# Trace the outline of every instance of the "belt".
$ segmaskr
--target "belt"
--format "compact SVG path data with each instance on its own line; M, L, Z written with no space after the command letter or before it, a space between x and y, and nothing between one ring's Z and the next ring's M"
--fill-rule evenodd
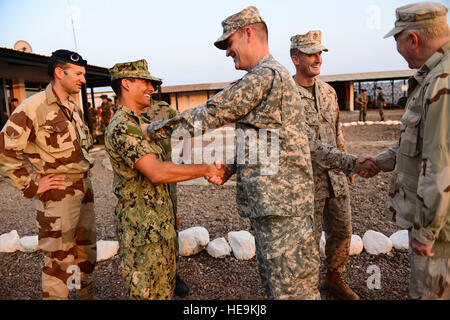
M84 172L86 173L55 173L55 175L70 179L80 179L87 178L88 176L88 172Z

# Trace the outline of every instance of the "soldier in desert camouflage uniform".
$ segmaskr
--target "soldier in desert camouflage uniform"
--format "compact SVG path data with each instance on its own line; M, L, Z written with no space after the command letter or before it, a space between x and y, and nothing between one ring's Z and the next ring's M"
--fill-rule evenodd
M255 7L249 7L229 17L222 22L224 34L213 44L234 59L235 68L248 71L244 77L232 83L201 106L183 112L168 121L157 121L142 128L152 140L170 137L172 131L179 129L187 129L192 136L197 129L204 133L207 129L218 128L228 123L236 123L237 131L249 136L259 130L256 145L267 143L267 149L272 150L274 141L279 142L279 161L275 160L273 153L268 164L263 161L255 163L232 163L232 172L237 172L237 201L239 214L250 219L255 235L256 246L259 271L267 297L271 299L321 299L318 290L319 262L318 249L313 236L314 227L313 218L314 199L310 148L305 126L303 110L300 106L300 99L293 80L287 69L278 63L269 53L267 41L268 34L266 24ZM356 156L347 155L329 146L312 141L312 151L318 162L326 166L340 166L348 175L361 163ZM245 156L249 154L249 145L240 145L238 137L237 152L244 151Z
M0 134L0 173L27 198L33 198L37 213L39 248L44 252L44 267L42 271L42 298L47 299L68 299L69 293L68 282L76 285L77 279L70 276L81 277L81 289L77 291L79 299L92 299L92 274L96 261L96 238L95 219L93 206L94 196L88 172L95 162L88 152L92 144L92 139L79 107L70 94L77 94L85 81L84 77L86 62L76 53L65 50L57 50L51 56L48 69L51 82L44 91L34 95L24 101L13 114ZM33 170L38 176L36 183L22 162L25 156L30 160Z
M408 98L402 120L402 132L399 142L392 148L379 154L376 159L383 171L390 171L394 170L385 212L399 227L409 230L411 248L410 255L411 271L409 293L411 299L450 299L450 153L449 149L450 133L449 127L450 119L450 33L446 18L448 9L441 4L432 2L423 2L403 6L396 10L397 18L394 29L384 37L394 36L397 43L397 49L408 63L410 68L419 69L415 75L409 79Z
M327 273L324 284L337 298L355 300L359 298L344 282L341 275L348 260L350 244L352 234L351 213L348 184L345 174L337 170L326 170L315 163L312 158L315 192L314 191L315 231L316 241L319 246L322 229L326 234L326 246L325 250L327 265ZM321 43L321 32L318 30L309 32L304 35L298 35L291 37L291 47L290 54L296 69L295 81L301 98L304 103L305 117L307 123L316 139L325 142L343 152L347 152L339 118L339 107L335 90L329 85L316 78L320 73L320 69L322 62L322 51L328 51Z
M101 107L101 122L100 131L104 134L107 127L111 119L111 117L113 106L109 101L107 95L101 95L102 103L100 109Z
M133 62L119 63L109 70L111 74L111 86L119 98L118 109L106 131L105 144L114 172L113 190L118 199L115 214L115 225L120 247L119 251L125 283L131 299L172 299L175 283L175 216L173 203L168 184L208 176L225 176L225 167L220 165L179 165L168 161L165 149L160 142L148 142L141 130L139 125L149 122L141 116L142 109L150 106L150 97L154 90L152 86L161 84L161 79L152 76L149 72L145 59Z

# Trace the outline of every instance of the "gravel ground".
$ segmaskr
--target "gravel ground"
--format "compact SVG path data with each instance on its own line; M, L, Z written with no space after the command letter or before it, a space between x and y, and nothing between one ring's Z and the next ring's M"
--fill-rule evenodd
M199 255L180 258L180 274L190 288L190 294L183 299L201 300L218 299L266 299L261 286L255 257L248 261L239 261L231 256L223 259L214 259L203 250ZM179 215L182 230L194 226L204 226L209 231L211 240L220 237L225 237L229 231L250 230L249 221L238 216L235 201L235 186L195 186L181 185L179 189ZM407 299L409 271L408 255L394 250L386 255L372 256L365 252L357 256L350 256L344 277L348 284L364 299L376 300L383 299ZM388 236L398 230L394 224L386 220L382 214L391 173L382 173L368 181L357 176L355 185L350 187L353 216L353 233L362 237L365 232L370 229L381 232ZM29 299L34 300L41 298L40 282L43 259L41 253L16 253L0 253L0 299L5 300ZM22 236L38 234L31 200L25 199L13 188L4 181L0 181L0 234L15 230ZM95 154L97 160L93 170L92 180L94 185L97 234L99 240L116 240L113 224L113 214L116 200L111 191L112 173L102 166L103 152ZM388 147L399 137L400 126L386 126L374 125L344 128L344 134L348 142L349 153L375 154ZM111 259L98 263L94 275L94 287L97 299L128 299L122 280L120 262L116 255ZM371 274L366 271L372 265L379 266L381 273L381 290L368 289L367 280ZM357 121L358 113L341 112L341 122ZM399 120L402 114L401 110L386 110L388 120ZM370 110L368 120L378 120L378 112ZM320 277L324 276L325 270L322 265ZM324 294L323 299L332 299Z

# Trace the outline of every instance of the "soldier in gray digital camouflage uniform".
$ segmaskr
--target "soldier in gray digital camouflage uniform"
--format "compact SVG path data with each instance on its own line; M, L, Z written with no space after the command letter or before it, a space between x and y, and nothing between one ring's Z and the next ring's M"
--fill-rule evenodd
M410 276L409 295L411 299L450 299L450 132L449 128L450 118L450 32L447 20L448 8L441 4L433 2L420 2L397 8L395 28L384 37L394 36L398 51L408 63L410 68L419 70L409 80L408 98L402 120L402 132L399 142L393 147L377 155L376 160L383 171L394 171L386 204L385 214L401 228L409 230L411 248L410 253L411 272Z
M175 261L175 214L168 184L213 175L219 180L224 177L226 168L220 165L180 165L167 161L167 153L159 141L148 142L139 126L148 122L141 114L142 109L150 106L150 97L154 90L153 87L161 83L161 79L152 76L149 71L145 59L133 62L119 63L109 70L111 74L111 85L119 100L118 109L106 131L105 146L114 171L113 190L118 200L115 212L115 227L119 242L119 253L121 260L124 281L131 299L172 299L174 291L176 266Z
M321 299L318 289L319 265L318 248L314 240L314 196L310 153L314 155L317 162L329 167L339 166L348 174L367 164L367 170L376 170L356 156L346 155L330 146L311 141L311 153L300 99L293 80L289 72L270 55L267 40L267 27L256 8L251 6L229 17L222 22L223 34L214 44L234 59L235 68L249 72L243 78L230 84L203 105L185 111L167 121L157 121L142 127L152 141L166 138L179 129L188 130L192 136L197 129L203 132L212 128L218 128L228 123L235 123L238 136L237 153L249 154L249 145L239 144L239 134L257 136L256 146L266 145L268 151L279 145L279 152L271 156L271 161L255 161L233 162L231 173L237 173L237 201L239 214L250 219L255 235L259 271L266 294L269 299Z
M322 229L326 234L326 244L325 251L327 266L327 273L325 278L324 285L332 294L341 299L357 300L360 298L346 284L342 278L342 273L348 260L352 233L351 213L348 183L346 175L339 170L326 170L315 163L312 158L315 192L314 197L316 236L316 241L319 245ZM291 36L291 44L290 55L297 71L294 77L301 98L304 104L306 122L311 129L315 139L325 142L343 152L347 151L345 142L339 118L339 106L335 90L328 84L318 79L322 62L322 51L329 51L321 42L321 31L315 30L302 35Z

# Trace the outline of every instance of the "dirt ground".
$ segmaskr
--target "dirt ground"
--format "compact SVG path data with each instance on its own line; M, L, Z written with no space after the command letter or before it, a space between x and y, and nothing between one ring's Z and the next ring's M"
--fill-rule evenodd
M243 299L256 300L265 299L258 272L255 258L248 261L239 261L232 256L222 259L212 258L203 250L200 254L189 257L181 257L179 272L190 288L190 294L183 299L199 300L220 299ZM204 226L209 232L211 240L221 237L226 237L229 231L250 230L249 221L238 216L235 201L235 186L193 186L183 185L178 187L179 199L178 211L182 230L195 226ZM375 300L396 300L407 299L409 273L410 269L408 255L394 250L386 255L372 256L364 251L359 255L350 257L344 277L347 282L362 299ZM362 237L366 231L371 229L389 236L399 229L383 217L384 202L387 195L390 173L381 173L372 179L366 180L357 176L355 185L350 187L353 218L353 233ZM19 299L32 300L41 299L41 271L43 264L42 253L14 253L0 253L0 299L15 300ZM0 234L15 230L22 236L37 234L34 209L30 200L25 199L13 188L4 181L0 181ZM105 156L100 152L96 156L96 163L92 171L95 196L95 205L98 240L116 240L113 224L113 216L116 199L111 190L113 174L100 164ZM392 145L399 138L400 126L373 125L342 128L348 144L349 152L358 154L363 153L373 155ZM115 256L111 259L97 263L94 275L94 283L95 293L98 299L128 299L122 280L119 257ZM371 265L379 266L381 273L381 289L368 289L367 281L371 274L367 272ZM341 122L357 121L358 112L341 112ZM387 120L400 120L403 110L386 110ZM378 120L378 112L370 110L368 120ZM325 268L321 266L321 277L325 276ZM324 299L332 298L323 295Z

